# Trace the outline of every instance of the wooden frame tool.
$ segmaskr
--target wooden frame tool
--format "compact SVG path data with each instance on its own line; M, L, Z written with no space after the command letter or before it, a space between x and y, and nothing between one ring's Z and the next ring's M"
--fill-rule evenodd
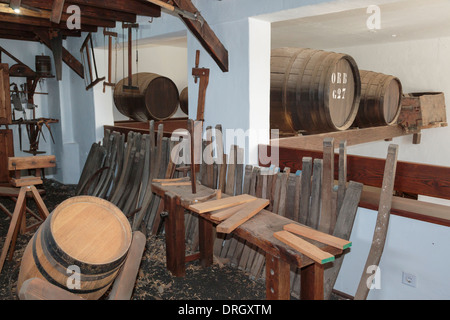
M87 72L85 69L85 74L86 90L88 90L97 84L105 79L105 77L99 78L97 69L92 38L91 32L89 33L86 38L81 47L80 52L82 59L83 65L86 70L87 66ZM95 73L95 77L94 79L93 70ZM90 62L92 58L92 63ZM93 68L92 66L93 63Z
M108 37L108 68L107 81L103 81L103 92L105 92L105 90L106 86L113 87L116 85L112 81L112 37L116 38L118 37L118 33L104 30L103 35Z
M21 225L25 225L26 199L26 192L31 191L43 221L48 217L49 212L38 191L35 186L44 182L40 179L41 169L46 168L55 167L56 163L55 156L38 156L34 157L10 157L8 160L8 168L10 171L14 171L15 175L11 180L12 186L21 187L6 238L3 246L0 258L0 273L2 269L8 252L11 245L10 259L11 259L14 251L19 229ZM36 172L35 176L27 177L20 177L20 170L29 170L34 168Z

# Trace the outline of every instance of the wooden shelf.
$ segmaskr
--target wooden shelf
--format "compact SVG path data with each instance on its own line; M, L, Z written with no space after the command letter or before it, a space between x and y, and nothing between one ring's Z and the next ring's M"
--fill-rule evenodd
M319 134L311 135L302 135L271 140L272 145L278 143L279 147L296 148L308 150L323 151L323 140L328 137L333 138L337 142L346 140L348 146L383 140L389 140L396 137L420 134L421 130L413 131L408 131L398 124L393 126L385 126L360 129L353 129L342 131ZM447 126L447 123L442 122L431 125L425 126L420 129L427 129Z

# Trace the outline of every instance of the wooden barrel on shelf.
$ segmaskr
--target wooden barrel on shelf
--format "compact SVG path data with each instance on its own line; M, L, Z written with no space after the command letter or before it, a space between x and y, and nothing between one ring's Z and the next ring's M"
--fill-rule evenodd
M126 217L119 208L108 201L96 197L86 196L77 196L63 202L50 214L31 239L26 248L21 263L18 281L18 292L25 281L32 278L39 278L89 300L99 299L107 290L114 280L125 260L131 243L132 233L131 227Z
M361 84L361 97L359 109L355 121L355 126L362 128L380 126L392 125L396 124L401 110L402 92L402 85L400 80L394 76L376 72L364 70L360 70Z
M179 98L180 103L180 107L183 112L188 115L189 114L188 97L188 86L181 91Z
M302 131L308 133L315 133L345 130L352 126L358 110L361 90L359 70L355 61L350 55L305 48L279 48L271 51L271 61L270 120L272 129L278 129L282 132L292 133Z
M38 55L35 57L35 61L36 73L37 73L42 76L50 76L51 74L51 60L50 56L42 55Z
M132 75L132 85L135 89L126 88L129 84L128 77L118 82L114 89L114 102L119 112L132 119L138 121L146 122L150 120L165 120L171 117L177 111L179 100L179 92L174 82L169 78L153 73L137 73Z

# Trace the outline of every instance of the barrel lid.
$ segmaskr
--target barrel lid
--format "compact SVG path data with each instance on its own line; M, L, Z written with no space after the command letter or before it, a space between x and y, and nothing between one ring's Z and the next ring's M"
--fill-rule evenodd
M52 235L56 243L66 254L79 261L94 265L101 265L111 263L123 257L127 252L131 244L132 235L131 226L123 213L120 209L110 202L100 198L89 196L78 196L69 199L61 203L51 214L51 222L50 226Z

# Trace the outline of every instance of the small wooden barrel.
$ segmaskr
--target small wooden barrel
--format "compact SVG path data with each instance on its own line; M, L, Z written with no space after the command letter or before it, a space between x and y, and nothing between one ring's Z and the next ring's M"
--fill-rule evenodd
M183 112L188 115L189 114L188 97L188 86L181 91L179 98L180 102L180 107Z
M402 94L402 85L399 79L391 75L364 70L360 70L361 82L361 97L359 110L355 119L355 125L361 128L379 126L393 125L396 124L401 110Z
M128 117L137 121L147 122L149 120L165 120L171 117L177 111L179 100L179 93L177 87L171 79L154 73L138 73L132 75L132 85L138 89L126 89L129 84L128 77L123 79L116 84L113 96L115 105L119 112Z
M278 129L282 132L294 132L303 131L307 133L316 133L345 130L353 124L359 105L361 88L359 71L356 62L349 55L319 50L299 48L279 48L271 51L271 65L270 120L272 129Z
M32 278L40 278L77 295L89 300L98 299L102 296L113 282L126 258L132 240L132 231L126 216L114 205L106 200L89 196L81 196L68 199L59 205L39 228L26 247L21 264L18 281L18 292L25 281ZM80 271L74 274L72 270Z
M36 72L37 74L46 76L51 75L51 60L50 56L40 55L35 56Z

